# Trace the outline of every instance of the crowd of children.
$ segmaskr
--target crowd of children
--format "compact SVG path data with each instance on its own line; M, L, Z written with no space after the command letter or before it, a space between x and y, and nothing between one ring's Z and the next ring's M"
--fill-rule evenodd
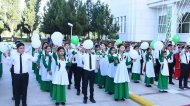
M41 90L45 92L49 92L52 99L56 105L65 105L66 101L66 88L71 89L72 80L76 91L76 95L80 95L82 93L84 96L83 101L86 105L88 99L87 92L88 84L90 88L90 98L89 98L92 103L96 103L94 96L94 84L96 84L100 89L105 88L105 92L111 95L113 94L113 98L117 101L123 101L129 98L129 89L128 85L131 79L135 83L140 83L142 76L141 76L144 72L144 82L146 87L151 87L151 84L154 84L154 81L158 81L158 88L160 92L167 92L168 84L174 84L173 77L179 80L179 89L189 88L187 84L190 66L190 61L189 46L175 46L171 44L166 45L163 49L159 51L149 48L145 50L141 49L139 45L135 44L128 44L124 42L121 44L104 43L104 42L99 43L95 43L93 47L89 49L85 49L82 42L76 46L71 46L69 42L65 42L62 46L57 46L44 42L40 49L36 49L32 48L32 55L37 58L32 64L32 69L36 75L36 79L39 83ZM134 50L138 52L138 56L135 60L130 57L130 50ZM2 57L4 53L0 52L0 78L2 74ZM17 46L17 53L20 48L20 46Z

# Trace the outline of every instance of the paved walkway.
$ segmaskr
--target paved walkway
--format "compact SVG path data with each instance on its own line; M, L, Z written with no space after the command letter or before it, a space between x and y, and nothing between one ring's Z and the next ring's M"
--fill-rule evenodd
M157 83L154 84L152 88L146 88L143 82L141 82L138 84L131 82L129 84L130 90L135 93L151 101L157 105L158 106L176 106L189 105L190 103L190 90L186 89L181 91L178 87L178 80L174 80L175 84L176 85L169 85L169 89L168 92L170 93L159 93L157 87ZM54 102L52 102L49 93L41 91L39 86L32 71L29 73L30 77L28 91L28 106L54 106ZM99 89L95 84L95 98L97 102L96 104L92 104L89 100L87 105L90 106L139 106L139 104L138 104L133 101L129 99L123 102L116 102L113 100L113 96L111 96L105 93L103 89ZM12 95L11 88L12 90L11 83L10 73L7 67L9 66L4 65L4 71L3 76L0 80L0 105L3 106L14 106L14 101L11 100ZM67 101L66 105L73 106L87 106L81 102L84 100L82 95L78 96L76 94L76 90L75 90L72 85L72 90L67 90ZM144 79L144 76L141 76L142 79ZM190 87L190 82L189 85Z

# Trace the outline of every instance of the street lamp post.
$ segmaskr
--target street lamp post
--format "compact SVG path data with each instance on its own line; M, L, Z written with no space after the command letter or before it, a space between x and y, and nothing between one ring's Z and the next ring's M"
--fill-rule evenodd
M71 28L71 34L70 39L72 36L73 24L69 23L68 24Z

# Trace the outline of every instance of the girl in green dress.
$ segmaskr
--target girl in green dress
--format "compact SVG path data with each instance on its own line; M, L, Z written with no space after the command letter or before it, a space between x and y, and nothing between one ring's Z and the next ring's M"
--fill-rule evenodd
M159 91L162 92L168 92L166 91L168 88L168 78L169 74L168 61L167 61L169 57L170 59L171 54L171 52L168 56L166 51L162 51L160 57L161 55L160 60L161 66L161 70L159 74L158 85Z
M99 57L100 65L100 69L98 73L98 85L100 89L105 88L106 75L107 73L106 72L108 68L108 65L109 61L108 63L107 50L106 52L107 48L105 43L102 43L101 46L101 52L99 56L100 58Z
M130 81L128 72L127 68L127 64L128 65L132 63L132 61L129 61L128 60L127 56L124 54L125 48L122 44L120 45L119 46L119 53L117 55L117 59L114 59L115 64L117 64L116 71L114 78L114 98L116 101L120 100L124 100L129 98L129 91L128 84ZM133 60L134 63L136 61L134 60Z
M140 61L141 59L140 52L139 55L135 62L133 63L132 68L132 74L131 78L134 82L135 83L139 83L140 79L141 65ZM139 47L137 46L135 46L134 49L135 50L138 52L139 52Z
M154 82L155 73L154 72L154 66L153 62L152 49L150 48L147 49L146 58L146 69L145 76L145 80L144 80L146 84L146 87L151 87L151 84L155 83Z
M46 91L50 92L48 91L50 91L51 83L50 79L48 78L48 74L52 75L50 74L52 74L51 71L51 56L48 54L51 52L51 48L48 44L48 46L46 46L45 51L45 53L43 53L41 58L42 60L42 65L40 66L41 68L41 81L42 79L41 84L41 90Z
M58 47L57 51L58 53L58 61L57 59L58 67L57 65L56 70L55 72L52 80L53 86L52 98L56 103L56 105L63 104L61 105L65 105L66 101L66 90L65 86L68 85L69 85L68 74L67 75L66 65L65 50L63 47Z
M105 91L109 93L107 94L111 94L110 95L114 93L114 82L113 82L115 74L116 68L114 64L114 58L116 58L114 54L115 54L115 47L111 47L108 55L109 64L108 67L107 74L106 78Z

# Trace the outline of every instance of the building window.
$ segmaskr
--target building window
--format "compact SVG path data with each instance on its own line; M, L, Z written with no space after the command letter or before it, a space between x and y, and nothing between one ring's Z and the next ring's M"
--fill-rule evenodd
M121 33L123 32L122 28L123 29L122 23L123 25L123 17L121 17Z
M180 20L181 20L179 23L179 25L177 29L178 31L178 33L190 33L190 14L189 16L190 13L186 12L188 13L186 13L182 16ZM180 17L179 16L179 18L180 18Z
M126 33L126 16L124 16L124 33Z
M164 16L159 16L159 22L158 29L158 33L166 33L167 29L167 23L166 19L167 21L166 15L162 15Z

